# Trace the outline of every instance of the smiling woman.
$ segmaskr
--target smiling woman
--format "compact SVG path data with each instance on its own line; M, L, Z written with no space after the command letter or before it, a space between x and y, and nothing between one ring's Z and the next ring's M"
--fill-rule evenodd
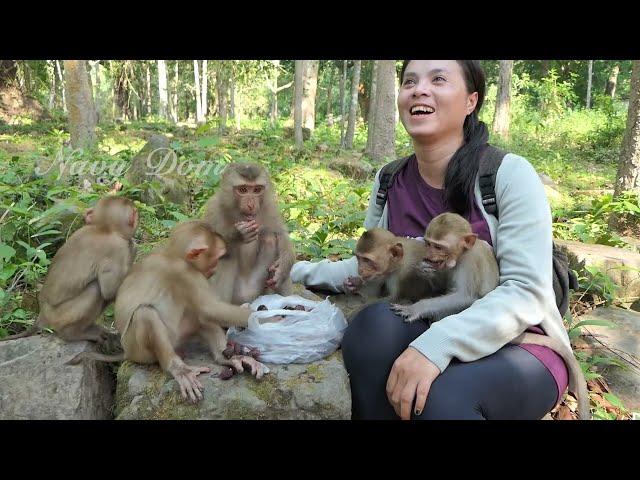
M380 171L376 177L365 221L365 228L386 228L397 236L422 237L431 219L444 212L456 212L468 220L475 235L493 246L500 270L500 286L460 313L448 316L429 327L425 321L406 323L383 302L366 307L351 322L344 336L342 348L352 390L352 418L404 419L539 419L551 410L567 387L567 369L559 355L544 347L507 345L525 330L543 333L569 346L569 341L556 305L552 282L552 237L550 209L539 177L526 159L512 153L505 156L496 175L495 186L499 219L487 212L483 206L478 177L479 162L487 150L488 130L478 117L485 95L485 76L477 60L406 60L402 66L398 99L399 117L413 141L414 152L406 161L379 202ZM357 275L356 257L340 262L299 262L292 268L292 280L309 285L343 292L345 279Z

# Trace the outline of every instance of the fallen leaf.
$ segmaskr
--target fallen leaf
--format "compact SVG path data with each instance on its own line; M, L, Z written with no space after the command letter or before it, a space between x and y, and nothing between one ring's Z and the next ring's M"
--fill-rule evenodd
M566 405L562 405L559 410L558 413L557 419L560 420L574 420L574 417L570 409Z

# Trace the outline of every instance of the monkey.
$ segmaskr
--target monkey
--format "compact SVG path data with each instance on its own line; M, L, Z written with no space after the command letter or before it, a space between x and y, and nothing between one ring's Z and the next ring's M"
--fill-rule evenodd
M444 293L445 282L443 277L447 274L433 271L424 267L423 263L427 252L425 243L421 240L398 237L387 230L380 228L373 228L363 233L356 245L355 254L358 261L358 277L348 277L344 284L345 291L352 293L357 292L375 296L387 293L392 301L408 300L413 302L427 297Z
M58 336L67 341L87 340L100 343L113 339L113 334L95 323L104 310L114 299L118 289L134 261L136 250L133 239L138 226L138 211L131 200L122 197L106 196L99 200L95 206L84 213L85 225L71 235L64 245L56 252L39 295L39 315L33 326L18 334L5 337L3 341L31 336L43 328L52 327Z
M93 352L82 352L66 363L76 364L85 358L102 361L113 362L127 360L144 364L159 363L162 370L170 374L177 381L183 398L196 402L202 399L203 386L196 377L211 370L207 367L186 365L176 351L185 341L194 336L198 336L207 343L215 363L232 367L238 372L242 372L246 366L259 379L268 371L265 365L247 355L234 355L227 359L224 353L227 346L225 327L236 326L247 327L251 309L234 305L221 301L212 294L208 280L214 273L219 261L226 253L225 241L215 232L209 223L201 220L190 220L179 224L173 229L165 245L158 247L141 261L135 264L118 291L114 310L116 327L120 333L123 353L116 355L104 355Z
M273 292L286 296L292 294L292 283L290 277L290 271L295 259L295 253L285 224L278 210L275 192L268 173L265 168L256 163L239 162L230 164L224 169L219 190L211 197L207 204L204 217L223 238L227 245L227 255L221 259L217 270L210 282L215 292L222 300L238 305L250 302L262 294Z
M443 213L432 219L425 232L425 238L427 253L422 268L436 272L449 272L447 289L447 293L434 298L423 299L411 305L392 305L392 310L404 317L408 323L421 318L426 318L430 324L445 317L465 310L476 300L484 296L499 285L499 269L492 247L474 234L468 221L458 214L450 213ZM579 364L570 348L554 338L531 332L525 332L508 343L517 344L533 344L550 348L560 355L569 369L569 389L576 394L578 402L578 414L581 419L590 419L589 400L585 377Z

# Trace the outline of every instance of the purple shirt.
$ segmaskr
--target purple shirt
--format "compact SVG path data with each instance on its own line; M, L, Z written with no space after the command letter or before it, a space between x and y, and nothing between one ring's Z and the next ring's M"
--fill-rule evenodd
M429 222L436 216L449 210L444 197L444 190L435 188L427 184L419 173L416 156L412 155L404 169L397 174L393 184L389 188L387 197L388 207L388 222L389 230L396 235L406 237L423 237ZM524 344L519 346L531 353L548 369L555 379L558 389L558 400L567 387L568 383L568 372L563 360L559 355L549 348L535 345ZM473 231L479 238L492 244L489 227L474 197L472 208L464 217L470 222ZM543 330L539 327L530 327L527 331L544 334Z

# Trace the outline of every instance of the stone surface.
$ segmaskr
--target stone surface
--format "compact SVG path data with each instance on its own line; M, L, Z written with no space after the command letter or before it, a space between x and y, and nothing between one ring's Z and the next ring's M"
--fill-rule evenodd
M87 342L66 343L53 335L44 334L0 343L0 419L57 419L112 419L112 407L114 399L114 380L110 365L101 363L89 362L73 366L63 364L79 352L94 348Z
M587 315L582 316L579 320L606 320L616 324L615 329L603 326L589 326L583 327L584 338L592 348L600 354L619 359L626 359L627 368L611 365L602 367L601 373L610 387L613 393L621 399L627 408L640 412L640 313L615 307L598 308Z
M269 365L270 372L259 381L247 373L237 374L227 381L216 377L223 367L214 364L204 345L190 344L186 350L185 362L190 365L211 366L211 372L199 375L199 379L204 386L203 399L195 404L182 399L177 382L160 370L158 366L135 365L129 362L123 363L118 372L116 419L219 419L223 420L248 419L268 420L273 419L350 419L351 401L348 379L339 351L322 360L309 364Z
M558 245L566 247L571 267L576 269L581 262L588 266L596 266L611 277L614 282L620 286L615 296L622 301L632 302L640 297L640 254L632 251L608 246L593 244L587 244L575 241L563 240L555 240Z

